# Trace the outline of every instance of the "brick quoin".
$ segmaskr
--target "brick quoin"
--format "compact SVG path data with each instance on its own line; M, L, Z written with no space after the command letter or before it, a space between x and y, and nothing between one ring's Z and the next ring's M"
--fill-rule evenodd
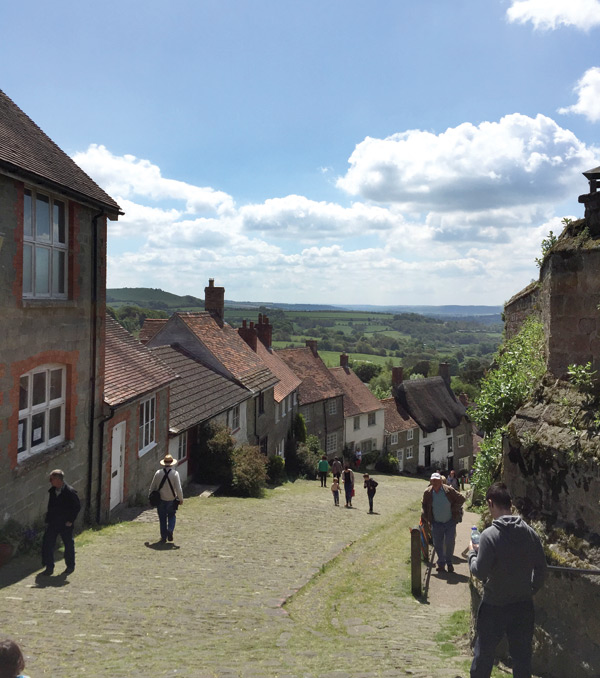
M65 441L74 439L77 420L77 364L79 360L79 351L61 351L53 350L43 352L24 360L13 363L10 367L13 385L9 399L12 413L8 420L8 427L11 434L8 449L8 454L11 470L17 467L18 444L17 437L19 409L19 398L20 376L40 366L48 364L58 364L66 366L66 381L65 428Z
M14 231L14 237L16 245L13 261L14 276L13 287L13 296L16 302L17 308L22 308L23 304L23 237L24 215L24 183L15 181L15 185L17 192L17 199L14 208L15 216L17 227Z

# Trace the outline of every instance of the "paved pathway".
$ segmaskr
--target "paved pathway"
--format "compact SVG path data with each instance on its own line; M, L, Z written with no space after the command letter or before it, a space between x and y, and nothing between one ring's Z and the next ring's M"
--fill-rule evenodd
M77 543L77 570L72 576L39 577L36 563L18 558L0 570L1 633L21 642L28 657L27 673L34 678L72 674L102 678L183 676L193 678L365 678L405 676L448 678L464 675L465 657L444 658L434 637L451 610L468 608L466 578L458 565L455 575L430 576L427 604L409 596L408 527L418 522L420 498L426 483L412 479L381 477L375 503L376 515L369 515L363 489L358 490L354 509L334 508L330 492L306 481L285 485L261 500L195 496L186 500L178 515L175 544L159 545L154 512L142 513L136 520L81 534ZM467 518L460 529L470 528Z

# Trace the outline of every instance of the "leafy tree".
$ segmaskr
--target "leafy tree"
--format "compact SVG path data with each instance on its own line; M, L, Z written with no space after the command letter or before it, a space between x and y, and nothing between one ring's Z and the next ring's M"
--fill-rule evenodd
M351 367L354 372L361 380L364 383L370 382L372 379L380 374L382 370L382 366L366 362L352 362Z
M261 497L268 474L266 470L267 458L256 446L242 445L241 447L234 449L232 456L232 475L231 488L233 493L239 496L250 497Z

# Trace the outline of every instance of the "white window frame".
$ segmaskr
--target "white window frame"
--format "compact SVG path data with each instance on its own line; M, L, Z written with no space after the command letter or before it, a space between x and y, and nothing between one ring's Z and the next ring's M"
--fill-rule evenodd
M311 421L311 410L309 405L302 413L303 417L304 417L305 423L307 423Z
M405 459L412 459L413 457L413 448L414 447L410 446L405 449Z
M277 444L276 453L279 457L285 458L285 438L282 438L280 442Z
M156 438L156 394L141 401L138 410L138 457L143 456L157 445Z
M232 432L237 431L240 427L240 405L238 404L229 410L228 414L228 418L230 422L230 428Z
M403 462L404 450L405 449L401 448L396 451L397 462L398 461L399 463Z
M337 450L337 432L327 434L326 443L326 453L329 454L335 453Z
M22 294L23 298L40 299L64 299L68 297L68 257L69 245L68 238L69 234L68 201L63 198L39 191L26 185L24 196L23 249L23 285ZM38 203L38 197L48 199L48 237L43 237L36 232ZM40 256L48 256L47 284L48 291L38 291L37 286L37 266ZM60 203L63 207L63 220L62 227L64 242L60 242L59 237L60 229L58 223L54 221L55 207ZM29 197L30 205L29 210L24 209ZM62 277L62 291L58 288L60 277ZM62 264L58 262L62 256Z
M407 429L407 440L412 440L414 436L414 431L413 429L409 429L408 431Z
M328 403L328 411L329 415L333 415L337 414L337 401L334 399L330 399Z
M65 440L66 381L66 366L58 364L48 364L37 367L20 376L20 397L19 406L26 405L19 410L17 441L18 448L17 461L20 462L34 455L42 452ZM33 405L34 389L34 383L36 376L44 373L44 400ZM50 412L55 410L60 407L59 418L59 434L50 437ZM60 394L51 394L51 372L61 371L61 383ZM43 423L41 427L36 427L35 431L39 433L40 442L34 444L33 436L34 432L33 426L34 420L38 420L43 416ZM26 395L26 402L22 403L23 387L25 387Z
M360 430L360 416L355 416L353 419L353 431Z
M397 445L399 436L398 432L393 432L395 433L391 433L390 438L390 444L393 445Z
M187 455L187 447L188 431L184 431L178 438L177 443L177 460L180 461L186 459Z
M454 450L453 447L453 440L452 436L451 436L447 438L447 451L450 456L451 453L452 455Z
M376 424L376 412L371 412L373 413L368 413L368 426L375 426Z
M422 430L422 437L423 439L427 438L428 435L426 431Z
M457 436L457 446L460 447L464 447L465 441L465 435L463 434Z

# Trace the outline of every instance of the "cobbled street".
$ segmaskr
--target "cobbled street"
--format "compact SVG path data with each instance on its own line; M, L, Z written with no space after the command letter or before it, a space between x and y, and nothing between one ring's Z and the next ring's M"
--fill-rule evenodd
M457 604L418 602L409 593L409 527L418 523L424 481L382 476L375 500L376 515L369 515L366 494L358 477L354 509L334 508L331 492L315 482L299 481L268 492L265 499L242 499L223 497L188 497L179 512L174 544L158 544L158 527L154 512L143 512L139 519L80 534L77 541L77 569L69 578L60 575L64 565L59 560L55 577L40 577L38 564L25 558L15 559L1 569L2 635L17 639L27 655L26 673L33 678L74 674L99 678L183 676L193 678L279 678L290 677L365 678L405 676L447 678L465 675L465 656L444 656L434 637ZM455 596L468 606L464 577L458 577Z

